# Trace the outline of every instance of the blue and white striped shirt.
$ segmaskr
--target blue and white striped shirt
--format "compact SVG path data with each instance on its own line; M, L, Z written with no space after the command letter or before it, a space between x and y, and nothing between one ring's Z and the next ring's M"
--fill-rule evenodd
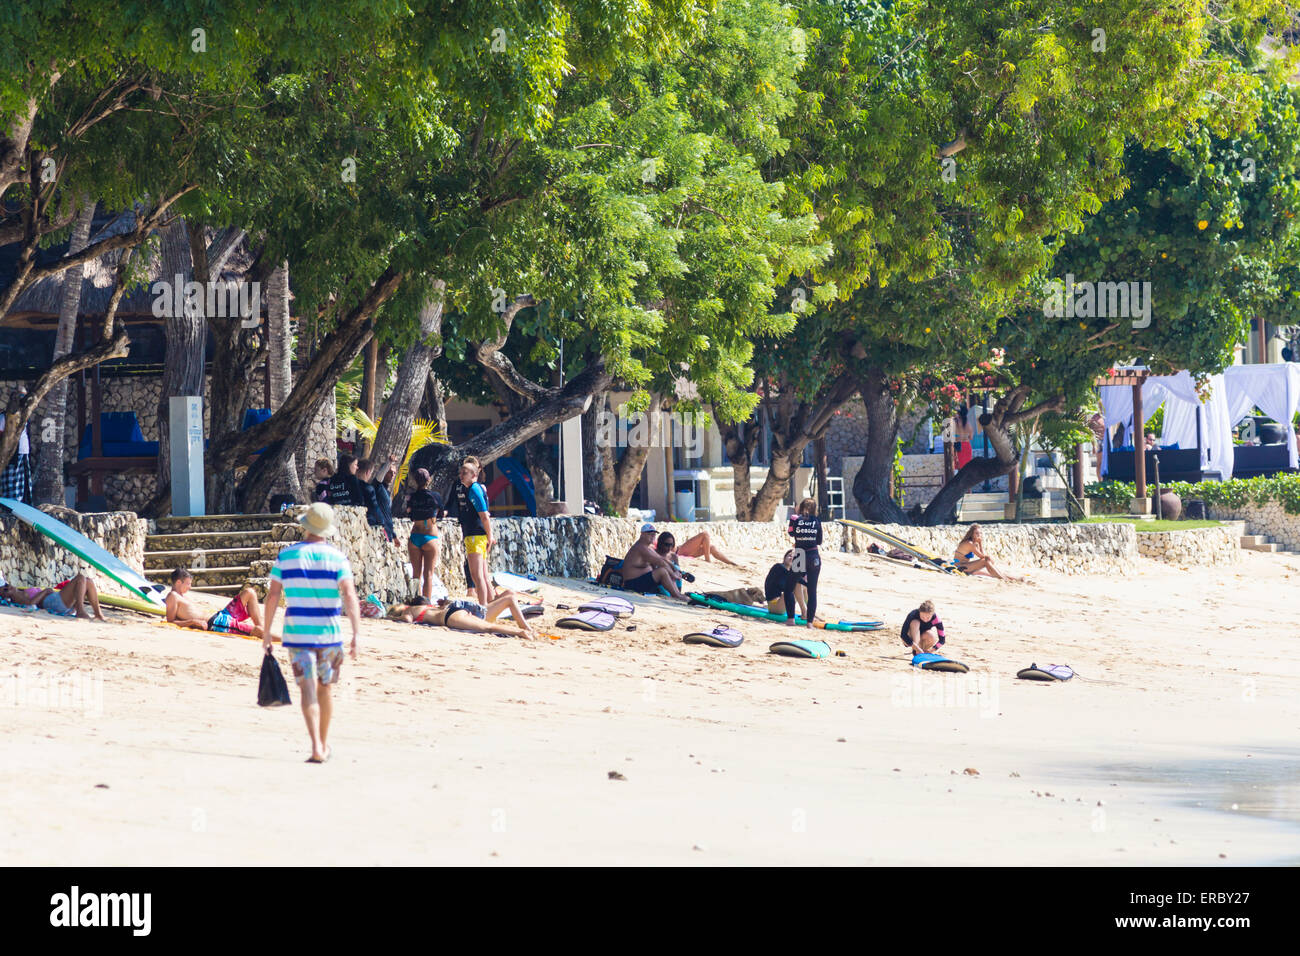
M270 572L271 579L282 583L287 605L283 641L285 647L314 647L342 644L342 599L339 583L353 577L349 561L338 549L323 541L295 543L280 552Z

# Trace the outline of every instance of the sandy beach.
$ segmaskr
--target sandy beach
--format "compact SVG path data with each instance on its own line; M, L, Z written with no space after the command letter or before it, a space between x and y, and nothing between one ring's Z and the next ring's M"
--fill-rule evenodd
M531 864L926 864L1241 865L1300 861L1300 792L1296 636L1284 603L1296 590L1300 556L1247 553L1234 568L1179 568L1143 561L1132 580L1033 573L1025 585L928 573L865 555L830 553L822 577L822 607L829 620L885 620L883 631L828 635L845 657L797 661L766 653L790 628L644 598L633 617L605 634L554 629L557 603L575 606L597 589L562 579L545 581L546 614L532 643L366 619L359 660L345 664L327 765L304 764L309 748L299 707L256 707L259 643L176 628L140 615L107 609L107 625L0 609L0 787L0 862L10 865ZM904 614L926 596L934 600L949 632L948 654L972 667L961 677L915 672L896 634ZM737 554L745 569L687 560L701 590L760 583L771 556ZM725 621L743 630L745 643L735 651L683 645L681 635ZM1014 673L1032 662L1070 664L1081 677L1060 685L1018 681Z

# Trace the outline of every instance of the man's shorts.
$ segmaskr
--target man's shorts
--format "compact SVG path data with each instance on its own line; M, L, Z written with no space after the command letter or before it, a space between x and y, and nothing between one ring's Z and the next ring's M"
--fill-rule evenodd
M248 636L252 634L254 625L244 605L237 596L222 609L209 618L207 624L207 629L214 632L235 634Z
M285 649L289 652L294 679L300 684L318 681L323 685L329 685L337 682L344 657L342 643L315 647L290 647Z
M641 575L630 580L625 580L623 584L624 589L645 594L657 594L659 590L660 584L654 579L653 571L647 571Z
M486 535L474 535L468 536L464 539L465 550L467 554L479 554L486 555L488 550L487 545L488 540Z

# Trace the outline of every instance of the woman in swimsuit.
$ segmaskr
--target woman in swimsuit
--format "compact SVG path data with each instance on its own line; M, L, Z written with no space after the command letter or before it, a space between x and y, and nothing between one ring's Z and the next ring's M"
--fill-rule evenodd
M951 423L953 439L954 467L959 470L971 461L973 454L971 444L973 437L973 428L969 423L969 412L964 403L953 418Z
M676 554L680 557L701 558L707 562L711 562L715 558L723 563L736 567L740 567L740 565L726 556L714 545L708 532L703 531L685 540L676 550Z
M969 574L983 573L1000 580L1007 580L1005 576L998 571L985 553L983 547L982 533L979 524L972 524L955 550L954 559L959 569Z
M431 474L424 468L417 470L414 475L416 490L410 497L407 507L412 526L408 549L414 579L419 583L420 593L427 601L432 601L434 572L440 557L441 545L436 520L443 506L437 494L428 490Z
M480 633L494 633L525 638L535 637L532 630L527 626L524 615L512 593L488 603L486 608L474 601L440 599L436 604L418 605L395 605L388 610L388 619ZM510 610L512 623L497 621L498 615Z
M19 588L6 584L0 588L0 597L14 605L34 605L50 613L62 616L75 616L82 619L91 619L85 608L85 603L89 603L95 620L106 621L100 607L96 585L88 575L78 574L67 582L58 590L50 588Z

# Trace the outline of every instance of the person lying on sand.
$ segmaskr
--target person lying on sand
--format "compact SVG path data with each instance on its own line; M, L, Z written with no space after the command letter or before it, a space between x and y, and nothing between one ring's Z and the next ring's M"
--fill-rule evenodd
M174 569L171 576L172 588L165 600L166 620L181 627L260 638L264 635L261 610L256 593L251 587L245 587L223 608L210 616L197 609L183 597L192 587L192 573L184 567Z
M932 601L924 600L919 607L908 614L902 627L900 636L903 643L911 649L913 655L921 653L937 653L946 640L943 625L936 612Z
M474 601L439 599L435 604L396 604L389 609L387 616L390 620L444 627L465 631L531 638L535 636L527 624L520 608L512 594L491 601L486 608ZM510 611L514 624L496 620L506 609Z
M106 621L100 608L96 586L92 578L84 574L78 574L56 590L52 588L18 588L5 582L0 589L0 596L14 605L34 605L50 613L62 616L74 616L88 620L92 616L86 613L85 604L89 603L95 620Z
M654 547L656 531L653 524L642 524L640 536L626 554L621 569L624 589L645 594L657 594L660 586L664 587L674 599L683 601L687 600L678 587L677 582L683 579L681 573L659 554Z
M675 547L676 556L683 558L701 558L707 562L712 562L715 558L723 563L736 567L742 566L725 555L712 543L709 532L703 531L685 540L680 546Z

